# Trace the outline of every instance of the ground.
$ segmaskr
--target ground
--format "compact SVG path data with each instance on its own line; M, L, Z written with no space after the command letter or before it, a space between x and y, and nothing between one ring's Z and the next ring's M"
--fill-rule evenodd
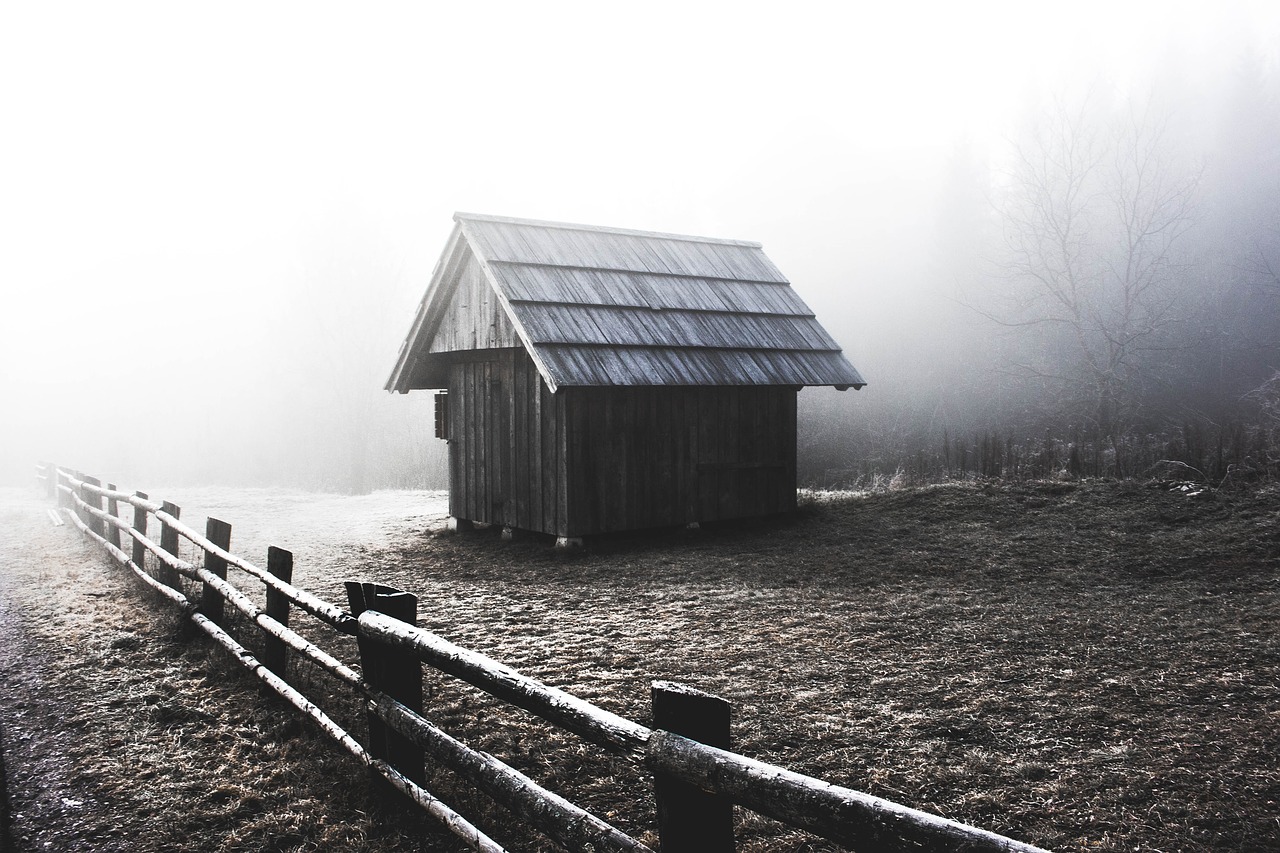
M1198 493L1167 483L1051 482L1014 485L967 483L859 494L806 496L793 517L596 540L582 553L558 555L541 536L505 543L492 531L446 536L439 494L393 492L350 498L270 491L150 489L183 505L183 519L198 527L207 513L233 522L233 550L261 563L269 542L294 548L297 583L341 604L343 579L374 579L418 593L423 626L644 724L651 680L676 679L733 701L735 750L1056 850L1272 850L1280 848L1280 628L1280 489ZM357 767L164 612L163 607L66 528L52 527L35 492L3 492L0 739L7 766L16 850L450 849L452 844L411 811L377 805ZM630 767L440 677L427 680L427 716L648 842L653 841L650 780ZM740 850L831 849L740 811ZM529 849L484 803L440 774L431 784L514 849ZM307 632L354 660L354 649L315 627ZM324 679L299 667L294 676L325 695ZM337 702L333 712L359 730L361 715Z

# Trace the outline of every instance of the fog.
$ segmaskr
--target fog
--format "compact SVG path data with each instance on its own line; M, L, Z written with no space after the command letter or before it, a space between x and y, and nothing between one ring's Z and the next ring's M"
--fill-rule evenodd
M201 482L346 490L444 485L443 444L432 437L430 394L390 395L381 390L458 210L760 241L871 384L860 392L808 389L802 393L802 454L812 470L851 469L948 434L1072 425L1046 369L1017 369L1085 357L1045 328L1028 337L1009 305L1027 306L1008 257L1010 212L1026 184L1015 168L1039 122L1084 110L1110 126L1143 114L1163 121L1170 173L1197 175L1194 223L1159 267L1176 271L1160 329L1184 342L1214 323L1214 348L1163 356L1178 378L1124 364L1171 403L1161 417L1215 422L1275 369L1275 297L1247 282L1267 282L1280 146L1276 122L1280 11L1273 3L1079 3L1053 10L1024 2L870 8L845 4L651 3L630 5L554 3L334 7L311 4L7 4L0 22L0 287L1 482L26 483L37 460L48 459L135 487ZM1256 338L1247 356L1224 342ZM1218 375L1201 375L1215 353Z

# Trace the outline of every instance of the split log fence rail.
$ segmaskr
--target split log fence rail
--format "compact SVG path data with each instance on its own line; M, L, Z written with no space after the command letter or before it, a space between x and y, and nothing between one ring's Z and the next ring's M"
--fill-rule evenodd
M733 851L734 804L856 850L1044 853L1032 845L729 752L729 704L721 698L668 682L652 683L654 729L625 719L416 626L416 596L378 584L347 582L348 611L291 584L292 554L271 546L265 570L230 551L230 524L209 517L203 534L180 520L180 507L44 462L36 475L58 507L50 516L58 525L65 518L191 621L297 711L369 769L405 795L475 851L500 851L504 848L424 787L426 760L433 760L490 797L522 822L568 850L645 851L650 848L491 755L475 750L444 732L422 715L422 664L455 677L637 765L653 774L661 851ZM288 680L287 657L295 654L328 673L363 702L368 720L368 742L361 743ZM300 610L338 633L356 637L360 663L354 668L289 628L292 609ZM263 631L261 660L229 633L225 623L227 603ZM230 565L265 585L265 606L260 607L226 578ZM179 556L180 538L204 554L200 565ZM199 601L184 591L180 576L200 585ZM159 523L159 542L149 536L152 519ZM132 509L131 518L120 517L124 506Z

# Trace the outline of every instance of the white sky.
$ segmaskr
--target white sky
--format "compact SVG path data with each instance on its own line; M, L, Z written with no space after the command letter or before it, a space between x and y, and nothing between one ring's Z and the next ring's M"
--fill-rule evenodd
M397 273L395 298L404 305L403 329L458 210L759 240L851 352L859 352L860 321L849 312L906 275L894 236L929 225L943 162L961 138L984 144L1005 134L1019 109L1038 93L1105 81L1140 91L1149 76L1177 66L1223 73L1248 46L1274 61L1280 41L1280 2L1111 2L1038 3L369 3L7 3L0 7L0 404L6 408L4 445L21 453L62 404L103 400L86 389L121 369L96 340L116 335L180 371L217 371L207 352L269 329L269 318L289 313L329 246L355 240Z

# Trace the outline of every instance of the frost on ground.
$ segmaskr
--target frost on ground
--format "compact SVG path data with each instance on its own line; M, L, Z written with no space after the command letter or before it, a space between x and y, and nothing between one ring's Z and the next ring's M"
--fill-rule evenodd
M184 521L202 531L204 518L211 516L232 524L232 552L256 564L264 565L269 544L292 551L297 564L333 561L338 551L386 548L409 537L443 529L448 514L448 493L444 491L380 491L358 496L306 492L282 489L207 487L173 487L152 489L152 500L169 500L180 505Z
M450 842L410 809L372 805L365 777L354 764L254 687L240 668L171 616L167 608L68 526L53 528L45 511L50 504L29 490L0 489L0 746L8 779L13 849L19 851L172 851L290 850L417 851L451 849ZM201 530L204 508L247 523L233 528L243 542L263 555L283 522L306 537L301 550L314 562L348 550L342 542L355 531L374 545L401 530L427 529L439 505L438 493L393 493L348 499L248 491L241 503L229 503L230 491L203 489L153 493L192 506L182 514Z
M263 562L267 543L294 548L298 583L342 605L342 580L372 579L418 593L422 623L446 637L645 724L650 680L667 678L719 693L734 702L734 748L755 757L1055 849L1280 850L1280 773L1274 761L1280 718L1280 492L1274 487L1188 496L1161 484L1068 482L906 489L809 499L795 517L595 540L584 553L557 554L541 536L503 543L494 530L443 536L443 505L418 492L347 498L266 491L160 490L194 527L209 513L233 523L233 551ZM295 721L199 640L163 618L157 604L80 542L73 529L49 527L42 500L14 492L3 499L4 683L9 699L0 709L6 755L54 756L38 773L14 768L16 829L70 851L92 831L96 850L127 836L130 850L448 849L412 811L377 812L351 762ZM427 709L432 721L644 839L653 842L650 781L643 773L448 679L427 675ZM545 849L512 837L490 803L434 772L431 782L453 805L519 849ZM739 811L741 851L829 849ZM360 708L334 701L334 711L360 731ZM301 667L293 674L323 694L324 680ZM331 645L332 634L307 626L309 634Z

